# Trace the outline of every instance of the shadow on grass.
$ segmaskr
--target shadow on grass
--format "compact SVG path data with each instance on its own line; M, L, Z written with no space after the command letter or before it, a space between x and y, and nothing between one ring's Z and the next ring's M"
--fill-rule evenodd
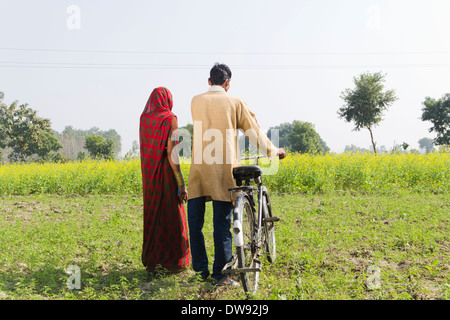
M117 300L166 299L170 300L189 299L209 299L214 298L214 287L209 283L199 282L193 271L189 269L177 274L172 274L162 271L149 276L144 269L135 269L125 266L114 266L109 268L104 266L91 267L85 266L79 266L79 274L67 272L65 268L57 268L53 265L47 264L33 269L23 264L14 268L3 268L0 273L0 299L12 299L41 300L45 299L66 300L78 299L83 300Z

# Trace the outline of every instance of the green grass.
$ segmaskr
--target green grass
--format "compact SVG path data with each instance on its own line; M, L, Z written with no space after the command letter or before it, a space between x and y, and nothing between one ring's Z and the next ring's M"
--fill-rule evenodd
M450 229L450 203L445 193L392 192L364 194L354 192L338 192L319 194L272 195L274 210L282 219L277 225L277 261L272 264L264 262L257 299L444 299L450 299ZM241 288L215 288L209 283L196 283L191 270L175 275L168 275L163 272L149 280L140 260L142 240L142 202L140 196L115 194L107 195L67 195L4 196L0 198L0 299L131 299L175 299L246 299ZM69 275L65 271L71 265L78 265L81 271L81 289L67 289ZM207 205L207 220L205 224L205 234L211 264L213 255L211 220L211 207ZM379 288L371 287L373 276L367 269L372 266L378 267L381 282Z
M449 235L450 205L450 153L373 155L348 153L340 155L330 154L323 156L291 154L281 164L277 174L263 178L271 193L275 212L283 219L277 224L277 260L272 265L264 262L257 299L450 299L450 239ZM149 280L140 260L142 241L142 187L139 160L127 161L88 161L80 163L0 165L0 299L153 299L185 300L194 299L247 299L241 288L217 288L208 283L197 283L192 270L170 276L162 271ZM81 270L81 289L67 288L68 275L65 270L74 265ZM211 209L208 205L205 234L211 265L213 260ZM190 165L184 162L182 169L187 180Z

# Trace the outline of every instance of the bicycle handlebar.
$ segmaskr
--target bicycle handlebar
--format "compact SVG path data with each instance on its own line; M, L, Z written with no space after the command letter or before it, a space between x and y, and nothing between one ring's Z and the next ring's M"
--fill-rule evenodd
M248 157L240 158L240 160L249 160L254 159L267 158L267 156L263 155L259 155L255 156L252 156Z

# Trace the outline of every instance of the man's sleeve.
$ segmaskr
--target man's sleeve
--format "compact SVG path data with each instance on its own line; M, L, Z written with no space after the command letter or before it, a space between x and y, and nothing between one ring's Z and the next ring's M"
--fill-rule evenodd
M278 150L268 138L266 134L261 130L254 113L250 109L245 102L241 101L237 110L237 119L238 129L243 129L245 136L249 139L252 144L256 146L258 150L268 157L271 161L277 154Z

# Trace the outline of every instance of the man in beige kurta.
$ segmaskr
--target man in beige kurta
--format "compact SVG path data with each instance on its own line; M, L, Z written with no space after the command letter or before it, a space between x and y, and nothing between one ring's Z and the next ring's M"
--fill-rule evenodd
M216 64L211 70L208 82L211 86L208 92L195 96L191 103L191 109L194 131L191 165L188 183L188 220L189 224L193 269L205 279L209 276L208 261L206 253L202 229L204 221L205 202L213 201L213 215L215 256L212 277L220 284L236 284L229 278L223 276L221 272L224 265L230 261L232 256L232 243L230 229L231 224L232 204L228 189L237 186L232 174L233 167L239 166L238 135L238 129L242 129L251 142L257 145L258 150L272 159L276 156L283 158L286 154L283 149L276 148L260 128L253 113L244 101L227 93L230 86L231 72L227 66Z

